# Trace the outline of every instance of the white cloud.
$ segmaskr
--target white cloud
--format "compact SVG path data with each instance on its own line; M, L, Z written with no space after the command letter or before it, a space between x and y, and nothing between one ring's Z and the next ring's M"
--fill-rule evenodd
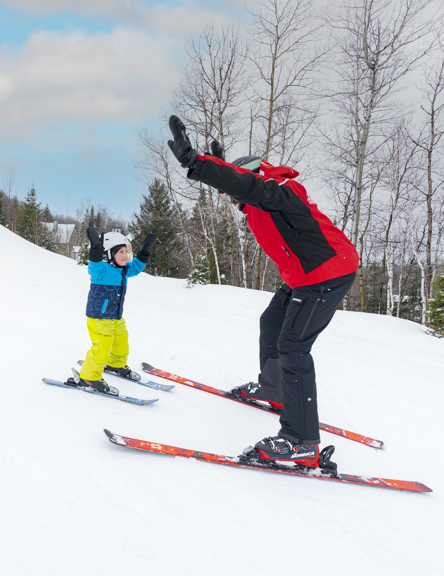
M0 49L0 136L3 141L11 137L27 138L43 127L82 123L98 124L109 121L133 124L145 121L150 113L156 113L167 102L180 74L179 66L175 62L168 39L151 39L148 35L125 29L117 29L108 34L88 35L82 32L75 32L65 35L52 32L39 32L30 37L19 52L10 52L4 47Z
M220 24L228 25L231 21L221 12L221 8L225 9L229 6L239 8L239 0L224 0L223 4L218 0L184 0L180 6L149 3L145 0L0 0L0 4L16 9L20 9L28 13L36 15L51 15L65 13L88 18L104 18L116 23L140 27L151 30L172 32L183 35L199 32L205 23L213 20Z

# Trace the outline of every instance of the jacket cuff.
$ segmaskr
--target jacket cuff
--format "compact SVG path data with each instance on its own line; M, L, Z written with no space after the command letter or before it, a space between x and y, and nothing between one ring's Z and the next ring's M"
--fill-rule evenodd
M192 180L199 181L200 181L200 173L202 169L204 161L204 156L200 155L199 155L196 163L194 167L189 169L187 174L187 178Z

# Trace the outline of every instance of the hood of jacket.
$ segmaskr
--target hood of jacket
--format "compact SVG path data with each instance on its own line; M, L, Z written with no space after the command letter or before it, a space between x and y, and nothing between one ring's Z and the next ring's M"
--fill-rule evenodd
M290 167L285 165L279 166L274 166L266 160L262 160L260 167L260 174L262 174L266 180L269 179L274 179L280 181L287 179L292 179L296 178L300 173L294 169Z

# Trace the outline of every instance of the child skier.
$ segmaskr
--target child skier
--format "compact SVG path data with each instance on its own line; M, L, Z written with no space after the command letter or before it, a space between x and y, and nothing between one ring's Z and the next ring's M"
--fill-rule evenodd
M155 233L148 234L134 261L128 262L131 245L128 239L122 234L115 232L106 233L101 240L95 227L91 227L86 231L90 243L88 273L92 276L86 311L88 330L93 344L88 352L78 378L68 378L67 383L76 386L93 388L98 391L118 395L118 390L110 386L102 379L103 369L131 379L140 379L140 375L132 371L127 365L129 351L127 330L122 314L128 278L142 272L149 259L151 250L157 239Z

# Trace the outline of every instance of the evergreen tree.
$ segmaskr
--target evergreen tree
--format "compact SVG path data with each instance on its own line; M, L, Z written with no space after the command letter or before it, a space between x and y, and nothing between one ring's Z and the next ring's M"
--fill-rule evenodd
M195 260L194 264L187 278L187 284L189 288L193 287L196 284L204 284L202 285L210 284L210 267L206 252L203 249L197 256Z
M224 241L226 237L226 222L220 216L216 210L211 217L207 191L202 188L198 199L192 211L190 222L191 229L193 230L193 237L197 239L199 245L206 247L206 254L209 266L210 284L218 284L218 276L216 262L214 252L216 252L221 278L224 280L229 273L228 262L224 254ZM211 245L210 237L215 244ZM214 234L212 232L213 228Z
M136 254L148 233L152 232L156 234L158 239L152 250L150 259L144 271L157 276L178 277L182 248L177 236L174 213L170 198L164 184L156 178L149 187L149 194L142 196L143 200L140 206L140 214L136 216L128 228L133 236L132 245L133 253Z
M8 199L7 218L7 227L13 232L17 232L17 227L20 215L20 204L18 200L17 196L12 196L14 197Z
M22 237L38 245L38 240L40 224L40 214L41 216L40 206L37 202L37 194L33 186L28 193L23 204L20 208L19 218L17 226L17 233Z
M89 242L87 238L87 229L92 226L97 227L96 217L93 205L91 208L86 208L79 226L79 242L81 246L79 254L78 265L87 265L89 262ZM102 232L102 230L98 229L99 236Z
M21 236L29 241L50 251L55 251L56 247L50 231L44 224L42 220L42 215L43 211L40 207L40 203L37 203L37 196L34 186L28 193L23 203L20 207L19 217L17 225L17 233Z
M403 290L402 299L400 307L400 317L409 320L420 323L422 322L422 311L421 288L421 270L413 258L408 267L408 271L406 274L405 285Z
M78 260L78 265L88 265L89 261L89 249L90 245L88 240L86 240L86 241L82 243L79 251Z
M433 298L429 300L428 307L428 320L426 324L430 329L430 333L439 337L444 337L444 272L436 277L432 284L432 290Z
M92 226L96 226L94 207L86 209L83 215L82 221L81 221L79 229L79 239L82 244L88 238L86 233L88 228ZM100 235L100 230L99 233Z
M41 215L42 219L43 222L50 223L54 222L54 218L50 210L48 205L46 205L46 206L42 211Z
M2 191L0 191L0 225L5 226L6 224L6 220L5 205L4 196Z
M379 293L382 277L382 267L380 262L373 260L363 267L364 281L365 307L363 311L371 313L378 313L379 299ZM384 289L382 301L381 313L386 315L386 286L384 283Z

